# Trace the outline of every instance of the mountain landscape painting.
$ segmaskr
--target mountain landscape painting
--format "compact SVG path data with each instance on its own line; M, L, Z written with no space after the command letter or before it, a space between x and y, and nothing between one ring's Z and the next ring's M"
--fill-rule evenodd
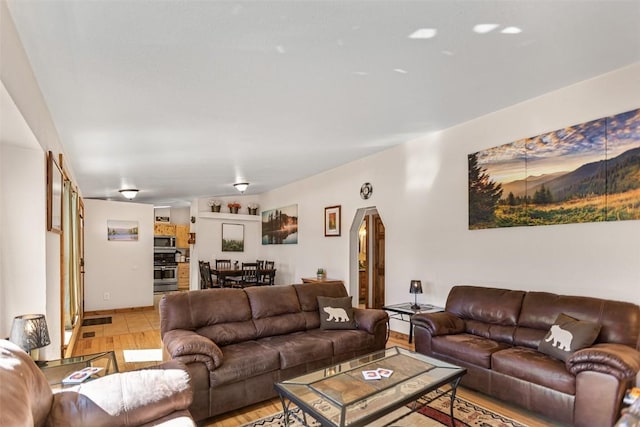
M469 229L629 220L640 220L640 109L583 123L474 153L468 156L469 210Z

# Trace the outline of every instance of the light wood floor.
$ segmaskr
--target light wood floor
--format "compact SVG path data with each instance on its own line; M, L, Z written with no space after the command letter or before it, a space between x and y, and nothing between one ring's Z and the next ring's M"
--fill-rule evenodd
M85 318L112 316L112 324L81 327L79 339L74 349L74 355L90 354L105 351L114 351L120 372L157 365L160 361L131 361L130 357L125 361L125 350L128 355L130 350L156 350L155 353L160 353L162 346L160 335L160 324L156 298L155 309L113 313L108 311L92 313ZM201 423L201 427L236 427L282 410L279 398L264 402L218 416ZM542 427L558 425L539 417L481 394L461 388L458 395L493 411L514 419L519 422L531 427ZM392 334L387 346L398 346L409 349L414 350L413 346L408 343L406 336L399 334ZM85 333L94 333L93 337L82 338Z

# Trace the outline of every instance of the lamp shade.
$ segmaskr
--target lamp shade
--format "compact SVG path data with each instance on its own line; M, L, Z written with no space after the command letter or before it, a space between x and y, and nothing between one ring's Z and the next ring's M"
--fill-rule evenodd
M422 280L411 280L410 287L410 293L413 294L422 294L423 292L421 281Z
M44 314L26 314L24 315L16 316L13 321L9 340L17 345L27 352L49 345L51 343Z

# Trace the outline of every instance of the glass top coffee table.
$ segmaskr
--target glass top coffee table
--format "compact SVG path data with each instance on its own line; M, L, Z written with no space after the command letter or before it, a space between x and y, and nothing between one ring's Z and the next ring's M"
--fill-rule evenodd
M453 427L453 403L459 381L466 372L466 369L404 349L392 347L336 365L275 384L282 401L285 418L285 425L289 425L290 417L295 415L290 409L293 403L324 426L364 426L412 402L446 384L450 384L451 388L436 395L426 403L449 394L451 399L451 418ZM371 380L365 379L365 374L377 370L393 371L390 376ZM420 408L415 407L394 418L393 423ZM306 415L300 421L307 425Z

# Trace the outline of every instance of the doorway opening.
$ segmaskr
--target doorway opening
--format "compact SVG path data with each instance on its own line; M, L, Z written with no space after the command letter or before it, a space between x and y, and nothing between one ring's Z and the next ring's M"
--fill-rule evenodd
M349 273L350 293L357 301L359 306L369 308L382 308L385 303L385 226L375 206L358 209L350 229L350 262Z

